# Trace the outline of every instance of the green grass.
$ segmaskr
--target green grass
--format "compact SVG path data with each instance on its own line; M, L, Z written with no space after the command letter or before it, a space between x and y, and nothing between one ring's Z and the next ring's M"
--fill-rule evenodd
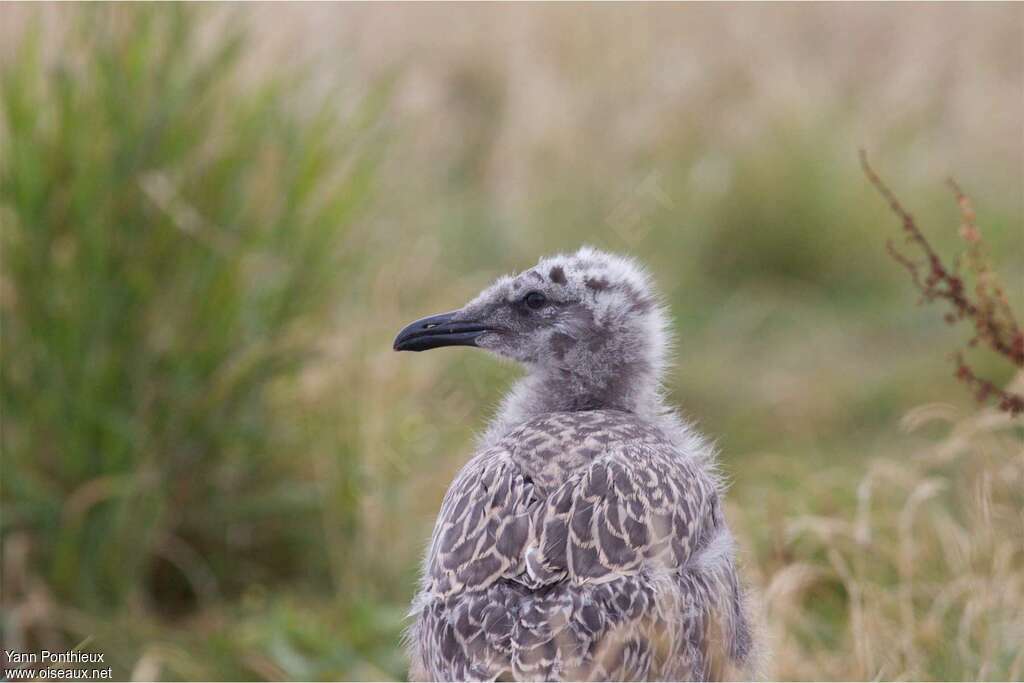
M321 529L325 489L337 524L355 525L359 507L349 492L359 463L349 449L334 450L334 474L324 482L303 457L322 417L313 409L289 410L290 395L319 350L320 337L346 299L346 283L360 262L355 229L371 192L377 145L367 125L370 101L344 121L329 105L311 114L292 105L305 94L299 74L276 73L244 86L237 79L245 36L227 28L207 46L200 39L195 9L180 7L118 9L81 8L55 63L43 63L40 32L29 35L2 74L3 167L0 176L0 208L3 218L3 539L27 535L31 544L31 570L60 603L102 618L124 608L177 616L236 595L252 583L289 580L298 574L327 590L330 569Z
M980 428L954 462L930 461L975 412L946 357L967 336L924 307L884 247L899 227L859 172L855 134L864 113L842 98L795 115L750 109L760 134L736 137L720 119L758 85L757 74L714 73L678 117L668 103L641 143L614 134L614 107L628 100L632 43L566 36L557 61L573 79L604 74L564 94L580 117L520 120L533 110L530 65L507 66L498 47L460 52L444 65L439 94L419 89L426 77L413 60L383 69L345 67L346 43L332 44L330 66L284 67L236 16L189 6L67 7L58 32L27 31L0 61L0 293L2 452L3 641L30 647L86 646L106 653L117 675L175 679L386 679L406 675L399 642L423 547L444 491L516 370L471 352L405 357L390 352L392 334L412 318L462 305L495 275L531 265L539 255L588 243L633 254L649 265L675 315L678 362L667 379L670 396L719 443L748 578L767 595L778 676L788 678L928 677L1006 676L1020 669L1005 646L1015 603L955 602L945 619L908 631L893 608L901 593L897 520L915 486L927 478L945 481L947 493L927 505L937 523L920 527L920 576L912 596L919 610L966 570L942 538L951 523L979 535L977 488L987 479L1016 476L1020 430L996 438ZM938 137L948 103L939 97L922 118L889 128L873 159L944 254L957 253L956 208L944 187L912 172L919 129ZM977 194L980 224L1012 291L1024 274L1018 243L1022 216L1000 166L959 179ZM878 466L903 473L872 501L877 544L866 548L806 524L828 518L837 527L857 517L859 483ZM1017 589L1023 558L984 538L969 547L978 590ZM898 425L907 410L932 401L953 405L951 422L908 435ZM1001 515L1020 499L1000 488L990 495ZM852 623L856 596L863 596L872 629ZM965 628L958 619L981 604L990 616ZM982 359L978 368L1006 380L1008 370ZM427 17L406 41L439 27ZM1002 515L995 528L1009 538L1016 527ZM413 106L389 95L404 86ZM866 100L873 71L861 73Z

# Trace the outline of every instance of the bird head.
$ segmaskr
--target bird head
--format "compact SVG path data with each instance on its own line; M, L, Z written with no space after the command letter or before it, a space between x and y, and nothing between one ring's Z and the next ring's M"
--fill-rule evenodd
M427 317L406 326L394 340L395 351L420 351L447 346L474 346L522 363L530 370L538 370L593 389L613 389L630 377L643 376L658 381L668 341L665 313L644 270L632 260L584 246L575 253L544 258L535 266L516 275L501 277L459 310Z

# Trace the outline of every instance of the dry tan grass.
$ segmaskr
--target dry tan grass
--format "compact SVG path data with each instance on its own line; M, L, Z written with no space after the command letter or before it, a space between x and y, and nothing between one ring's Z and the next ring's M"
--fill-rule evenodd
M675 146L697 144L712 162L742 147L761 144L780 125L815 128L825 116L832 136L883 154L894 138L909 134L910 143L885 164L894 176L924 183L944 179L954 158L961 178L986 176L996 168L1019 173L1022 164L1019 121L1024 113L1019 86L1024 72L1024 8L1013 5L839 5L819 6L581 5L561 6L407 5L386 7L358 5L264 6L250 17L273 59L313 57L322 81L400 71L397 96L401 112L416 129L415 144L404 148L403 168L420 161L431 168L461 150L468 136L483 143L482 181L512 218L521 218L527 196L548 181L550 165L594 175L619 188ZM991 193L1014 190L1012 177L990 188Z
M1024 492L1024 448L1019 423L991 408L967 416L942 403L918 407L905 416L902 427L911 432L942 424L945 436L914 454L874 459L856 487L856 514L791 517L784 526L790 561L762 575L765 617L771 640L772 674L778 678L843 680L908 679L1019 680L1024 673ZM832 600L839 619L825 627L814 618Z

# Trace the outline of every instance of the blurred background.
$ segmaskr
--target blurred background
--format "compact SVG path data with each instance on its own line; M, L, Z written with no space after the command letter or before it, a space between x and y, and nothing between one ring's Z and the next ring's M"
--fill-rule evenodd
M99 651L121 679L393 679L407 676L399 641L420 558L445 489L517 370L473 351L396 356L390 342L404 322L463 304L493 278L584 243L634 255L650 266L675 315L678 359L667 380L672 400L720 445L745 577L757 594L773 676L788 679L1017 679L1024 673L1024 430L1006 416L980 407L954 377L949 355L971 335L925 306L884 245L900 228L857 165L861 146L945 256L962 252L956 203L943 182L953 174L974 199L989 252L1019 310L1024 301L1024 5L270 5L2 5L0 11L0 325L2 333L2 648ZM974 366L1001 383L1013 381L1011 368L978 352Z

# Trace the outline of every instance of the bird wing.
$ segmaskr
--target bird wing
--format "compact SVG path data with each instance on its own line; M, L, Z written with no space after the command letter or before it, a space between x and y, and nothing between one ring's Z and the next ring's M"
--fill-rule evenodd
M527 576L536 583L545 584L567 579L577 583L603 583L653 565L668 568L681 567L708 536L718 522L717 495L711 481L688 459L678 456L669 445L627 441L616 444L549 495L534 516L534 543L526 549Z
M522 471L506 449L499 446L485 451L469 461L452 483L442 505L428 556L427 578L430 592L442 596L464 590L482 590L501 577L514 577L522 573L524 566L524 551L534 534L533 513L544 498L528 474Z
M677 454L669 444L637 439L608 444L582 462L575 461L558 485L542 485L529 464L502 443L470 460L452 484L442 506L428 559L427 577L430 592L441 596L464 590L482 590L502 577L534 588L561 581L599 583L635 573L654 563L667 567L682 566L718 521L717 494L710 480L692 461Z

